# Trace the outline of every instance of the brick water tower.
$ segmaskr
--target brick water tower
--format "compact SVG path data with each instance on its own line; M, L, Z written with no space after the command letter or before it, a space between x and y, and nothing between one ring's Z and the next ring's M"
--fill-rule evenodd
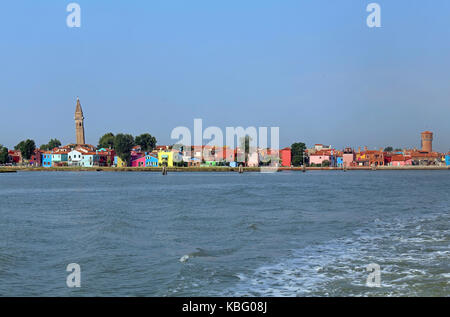
M426 152L431 153L432 151L432 145L433 137L433 133L429 131L426 131L421 133L422 147L422 152Z

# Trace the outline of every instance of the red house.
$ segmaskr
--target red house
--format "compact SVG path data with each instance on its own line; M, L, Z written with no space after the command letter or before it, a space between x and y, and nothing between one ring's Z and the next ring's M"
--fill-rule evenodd
M18 150L10 150L8 151L9 161L14 164L22 163L22 156L20 151Z
M291 167L291 149L288 147L281 149L280 152L281 166L284 167Z
M115 155L115 151L111 149L107 149L103 148L96 151L99 157L99 166L110 166L115 163L114 162Z
M29 160L30 165L36 166L40 166L42 165L41 154L42 156L42 151L40 149L36 149L35 148L34 153L31 157L30 162Z

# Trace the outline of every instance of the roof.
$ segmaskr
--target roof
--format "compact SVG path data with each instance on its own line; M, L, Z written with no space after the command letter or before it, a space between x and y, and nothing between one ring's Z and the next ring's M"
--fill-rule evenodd
M86 153L91 151L91 149L87 147L81 146L82 145L78 146L74 149L80 152Z
M18 150L8 150L8 154L11 155L19 155L17 156L21 155L21 152Z
M335 151L332 149L326 149L322 150L319 150L315 152L310 154L310 156L329 156L331 155L331 151Z
M435 152L430 152L432 153L427 152L417 151L411 151L410 155L414 158L437 158L441 155L439 153Z
M407 156L399 154L396 154L392 156L392 161L405 161L411 159L411 156Z
M97 150L98 154L107 155L113 154L115 151L112 149L108 149L102 148Z
M81 105L78 96L77 98L76 109L75 114L81 114L82 117L83 115L83 113Z
M146 159L146 157L144 156L140 157L136 157L131 160L132 161L137 161L141 160L145 161Z
M71 151L67 148L54 148L53 150L53 154L66 154Z

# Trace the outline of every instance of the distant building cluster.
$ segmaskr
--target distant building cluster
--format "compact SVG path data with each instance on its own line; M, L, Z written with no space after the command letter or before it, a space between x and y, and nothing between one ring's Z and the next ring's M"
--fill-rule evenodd
M84 117L80 102L77 97L75 117L76 143L58 147L47 151L36 149L27 163L32 166L53 167L73 166L84 167L101 167L105 166L118 167L163 167L183 166L190 167L215 166L224 166L235 167L239 166L256 167L264 166L291 167L293 156L299 153L291 153L291 148L287 147L280 150L255 148L250 149L209 146L210 145L195 145L188 148L180 145L166 146L160 145L149 151L143 151L140 145L135 146L131 149L127 160L122 159L113 148L99 148L85 143ZM350 147L340 150L321 144L317 144L301 153L302 161L301 165L316 167L335 167L344 168L389 166L398 167L418 165L450 166L450 154L434 152L432 147L433 133L425 130L421 135L421 149L395 149L389 148L374 150L370 150L366 147L355 149ZM17 150L10 150L8 154L9 164L16 165L23 163L21 152Z
M173 145L173 146L158 145L151 151L145 151L138 145L134 146L129 153L129 160L122 159L113 148L98 148L85 142L84 115L79 99L77 98L75 114L75 121L76 143L58 147L48 150L35 149L28 164L33 166L52 167L103 167L107 166L116 167L165 167L182 166L191 167L214 166L226 166L235 167L239 166L257 167L261 165L274 165L287 167L291 166L291 152L290 148L275 151L270 149L254 149L247 151L238 147L234 149L227 147L204 146L206 145L186 147ZM23 163L22 157L19 150L9 151L11 164L15 165ZM275 156L276 160L266 160Z
M450 166L450 153L446 153L433 152L432 146L433 136L433 132L426 131L421 134L421 149L386 149L370 150L366 147L362 150L361 148L355 149L349 147L342 150L337 150L329 146L318 144L306 151L309 158L309 166L350 167L362 167L391 166L396 167L411 166L415 165L420 166L427 166L431 165L438 166Z
M291 152L290 148L286 148L279 151L279 155L280 159L274 164L271 162L265 162L265 155L271 152L271 149L259 150L255 153L249 153L246 160L246 156L240 148L232 149L225 147L220 148L212 146L192 146L190 152L186 149L180 149L176 146L157 146L152 152L146 152L142 151L140 146L134 146L130 153L131 158L129 162L124 160L116 154L115 150L103 148L96 149L93 145L83 144L71 144L59 147L49 151L43 151L36 149L29 162L31 166L54 167L74 166L81 167L160 167L164 166L169 167L177 166L196 167L226 166L233 167L241 166L254 167L265 165L291 167ZM12 160L14 165L22 163L20 151L10 151Z

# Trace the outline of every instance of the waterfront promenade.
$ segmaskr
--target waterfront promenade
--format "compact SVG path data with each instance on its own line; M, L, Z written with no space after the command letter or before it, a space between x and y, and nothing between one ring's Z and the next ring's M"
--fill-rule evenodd
M74 172L79 171L102 172L162 172L162 167L47 167L38 167L16 166L11 167L0 167L0 173L6 173L20 171L61 171ZM371 167L350 167L345 170L350 171L364 171L371 170L375 171L382 170L403 171L420 170L450 170L450 166L406 166L400 167L386 166L382 166L375 169ZM166 169L169 172L239 172L239 167L170 167ZM340 167L306 167L305 171L345 171ZM303 172L303 167L278 167L277 171L294 171ZM244 167L243 172L260 172L262 168L258 167Z

